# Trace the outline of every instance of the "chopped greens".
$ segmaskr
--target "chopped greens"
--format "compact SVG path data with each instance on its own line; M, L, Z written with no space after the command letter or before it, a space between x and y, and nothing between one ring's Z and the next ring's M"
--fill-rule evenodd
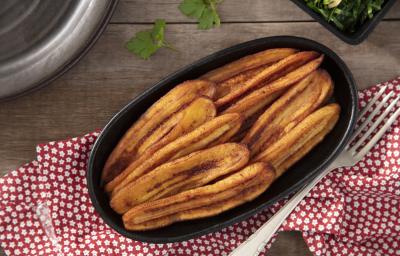
M367 21L367 20L372 19L376 12L380 11L383 4L386 0L304 0L308 6L316 12L323 16L326 20L335 24L340 30L352 33L356 31L358 27Z

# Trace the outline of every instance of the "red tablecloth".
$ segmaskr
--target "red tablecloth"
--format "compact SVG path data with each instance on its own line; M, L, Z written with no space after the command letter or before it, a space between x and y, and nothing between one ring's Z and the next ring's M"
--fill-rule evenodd
M226 255L252 233L276 211L283 202L277 203L272 207L244 221L217 232L184 242L167 244L149 244L131 240L121 236L106 225L92 207L88 194L85 177L86 165L91 148L98 134L92 133L82 137L39 145L37 149L37 160L23 166L0 179L0 237L1 245L7 255ZM400 255L400 168L399 146L400 125L398 121L367 157L352 168L340 168L321 181L294 211L283 225L281 230L298 230L303 232L303 236L311 251L316 255L372 255ZM381 84L359 93L362 107L382 85ZM388 90L400 95L400 78L386 83Z

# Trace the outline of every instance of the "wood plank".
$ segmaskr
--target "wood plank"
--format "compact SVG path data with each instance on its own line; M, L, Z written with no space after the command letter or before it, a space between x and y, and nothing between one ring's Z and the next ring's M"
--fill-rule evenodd
M77 136L104 126L111 116L137 95L157 81L179 68L220 49L258 37L285 34L309 37L326 44L339 54L349 65L360 87L365 87L395 77L400 69L400 45L397 36L393 36L393 31L400 31L400 22L382 22L372 36L364 43L358 46L350 46L342 42L316 23L258 24L226 24L221 29L206 31L198 31L195 25L171 25L168 30L168 39L180 52L163 49L148 61L139 60L123 48L124 42L137 31L148 27L148 25L110 25L99 41L86 57L74 68L50 86L24 97L0 104L0 170L11 169L34 158L34 148L37 143Z
M223 22L249 22L294 21L312 21L312 18L289 0L280 1L272 0L226 0L220 5L219 10L220 15ZM152 22L157 18L163 18L170 22L194 22L194 20L189 19L180 13L178 6L181 0L121 0L112 19L112 22L125 23L133 23ZM395 5L386 16L386 19L400 19L400 1L396 1Z

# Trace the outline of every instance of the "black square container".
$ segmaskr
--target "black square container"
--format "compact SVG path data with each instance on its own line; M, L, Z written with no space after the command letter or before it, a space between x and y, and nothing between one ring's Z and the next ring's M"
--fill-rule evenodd
M382 7L382 9L374 15L374 17L366 22L358 28L358 30L353 33L346 32L339 29L333 24L324 19L321 15L317 13L307 6L304 0L290 0L293 2L307 13L326 28L338 37L345 42L349 44L355 45L359 44L364 41L373 30L376 26L383 18L396 1L397 0L386 0Z

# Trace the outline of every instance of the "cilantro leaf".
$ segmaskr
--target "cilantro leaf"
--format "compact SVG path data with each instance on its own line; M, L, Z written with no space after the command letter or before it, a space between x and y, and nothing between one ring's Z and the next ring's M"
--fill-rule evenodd
M140 57L147 60L150 56L154 54L157 50L163 47L172 48L172 46L168 44L165 40L165 33L166 21L161 19L156 20L152 29L150 30L146 30L137 32L134 37L129 40L126 44L126 48L131 52Z
M153 27L152 34L152 38L159 44L161 44L164 42L165 30L166 24L165 20L157 19L159 20L156 20L154 25ZM159 45L161 46L163 45Z
M198 27L201 29L208 29L219 26L221 22L218 14L216 9L218 4L223 0L184 0L179 6L180 11L185 15L192 18L196 18L199 22Z

